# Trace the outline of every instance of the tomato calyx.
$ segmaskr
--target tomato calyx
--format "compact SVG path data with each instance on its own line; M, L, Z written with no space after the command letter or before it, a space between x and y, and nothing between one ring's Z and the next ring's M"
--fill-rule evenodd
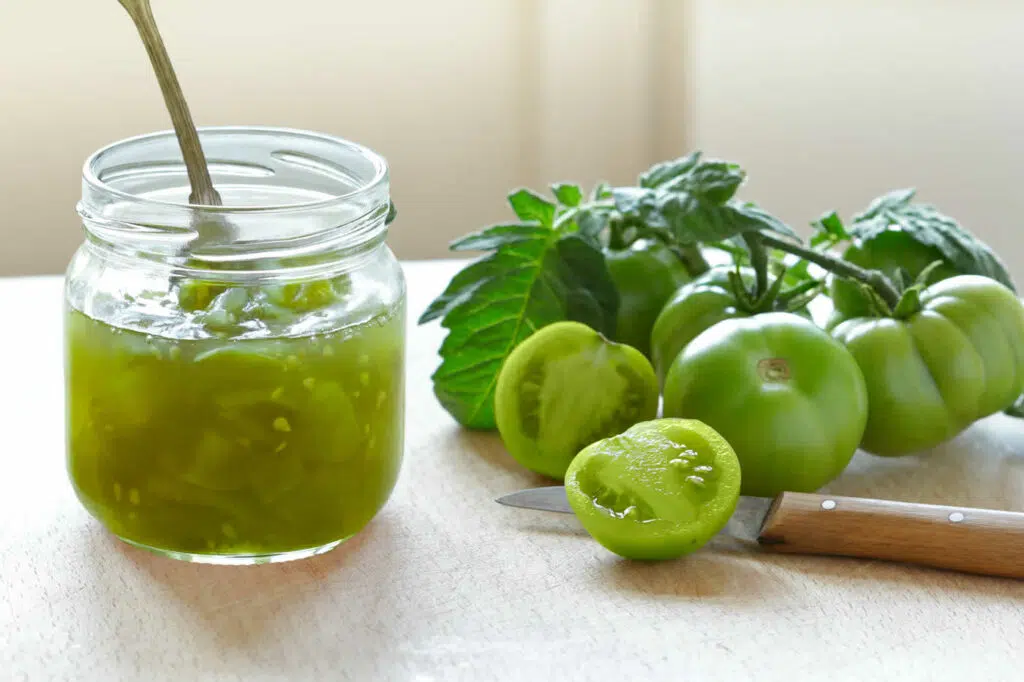
M912 283L906 284L910 278L906 271L897 271L896 283L900 293L899 299L894 306L890 306L871 286L861 282L860 287L870 304L871 309L876 317L885 317L903 320L911 318L922 310L921 294L927 288L930 276L935 270L943 265L943 261L937 260L932 262L922 270Z
M908 319L922 310L921 294L927 286L930 274L943 265L943 261L937 259L924 268L913 283L904 290L899 301L892 312L892 317L903 320ZM901 273L900 280L905 280L905 276Z
M772 278L769 274L769 263L768 254L764 244L764 235L756 232L750 232L743 235L749 254L750 262L755 274L753 286L748 287L742 278L739 260L735 264L735 269L729 272L729 280L735 298L740 308L750 315L754 315L767 312L795 312L803 308L822 291L825 282L813 279L805 280L783 291L783 286L787 270L785 266Z
M758 296L755 288L750 288L744 283L739 265L735 269L729 271L728 276L732 292L740 309L752 316L758 314L769 312L797 312L801 310L822 291L825 283L818 280L807 280L782 291L786 272L785 268L772 279L767 291Z
M927 265L911 282L911 276L904 270L898 270L893 278L881 270L864 268L826 253L807 248L784 239L764 233L759 233L757 240L762 248L766 245L806 260L823 268L837 277L857 283L867 299L874 317L888 317L898 319L908 319L922 310L920 297L934 271L944 265L944 260L936 260Z

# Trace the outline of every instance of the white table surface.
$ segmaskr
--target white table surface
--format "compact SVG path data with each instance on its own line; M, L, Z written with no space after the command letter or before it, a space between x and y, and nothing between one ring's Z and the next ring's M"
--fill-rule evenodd
M362 534L332 553L302 562L241 568L192 565L150 555L114 540L79 506L66 479L64 464L61 316L61 284L58 278L0 280L2 462L0 489L0 680L414 680L780 680L1021 681L1024 677L1024 581L977 577L879 562L758 554L723 538L689 558L649 566L619 560L588 538L572 517L506 509L492 502L495 496L540 482L513 463L494 434L465 432L437 405L429 380L443 332L437 325L416 328L414 319L454 272L454 263L408 263L411 299L406 461L390 503ZM1024 423L997 415L926 456L886 460L858 453L850 469L828 489L841 494L1024 510Z

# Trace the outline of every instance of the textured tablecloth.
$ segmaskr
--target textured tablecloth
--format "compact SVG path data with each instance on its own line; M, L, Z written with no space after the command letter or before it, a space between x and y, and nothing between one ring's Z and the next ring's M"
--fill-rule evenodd
M114 541L77 503L64 472L60 281L56 278L0 280L0 309L6 332L0 336L0 424L3 428L0 485L0 680L415 680L760 680L1015 681L1024 680L1024 583L867 561L770 555L746 551L723 539L689 558L649 566L617 559L587 537L572 517L508 509L493 503L495 496L541 482L511 461L496 435L462 431L438 405L429 385L443 329L414 327L415 317L449 280L456 263L406 263L410 289L407 443L404 470L391 502L364 532L333 553L298 563L235 568L192 565L163 559ZM1024 510L1024 423L997 415L926 456L887 460L860 453L830 492L906 500Z

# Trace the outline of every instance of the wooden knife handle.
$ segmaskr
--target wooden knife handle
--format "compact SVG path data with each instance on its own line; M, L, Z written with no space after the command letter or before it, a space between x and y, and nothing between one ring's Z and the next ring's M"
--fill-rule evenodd
M1024 578L1024 513L800 493L783 493L775 499L764 520L758 540L767 549L784 552L857 557L911 563L977 574Z

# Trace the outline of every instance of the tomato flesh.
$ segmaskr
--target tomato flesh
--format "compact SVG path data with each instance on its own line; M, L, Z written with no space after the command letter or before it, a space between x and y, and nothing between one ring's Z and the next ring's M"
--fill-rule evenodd
M635 423L654 418L658 407L658 389L653 367L636 348L610 341L582 323L563 321L542 328L516 347L506 360L499 374L495 395L495 407L498 430L509 453L522 465L535 472L557 480L562 479L569 464L579 451L595 441L621 432Z
M565 481L568 500L585 529L604 547L623 557L642 560L657 560L673 558L693 552L704 545L725 526L735 509L740 489L740 467L735 452L722 436L702 422L683 419L658 419L637 424L620 434L594 443L581 451L569 466Z

